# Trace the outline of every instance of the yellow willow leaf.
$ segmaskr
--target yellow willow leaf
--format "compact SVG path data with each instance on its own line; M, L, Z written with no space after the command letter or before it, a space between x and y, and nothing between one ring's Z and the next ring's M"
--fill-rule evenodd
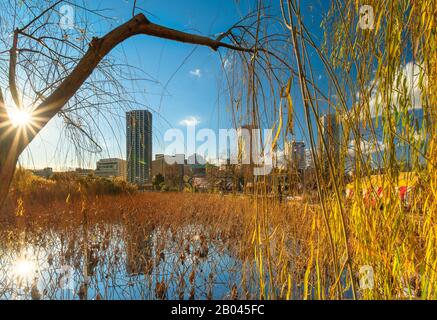
M259 254L259 273L262 279L263 275L263 259L262 252L260 249Z
M291 79L290 77L287 83L287 86L281 89L281 102L283 97L287 99L287 124L286 129L287 133L293 134L293 106L292 99L290 94L291 86Z
M317 283L318 299L321 300L322 298L322 294L321 277L319 263L319 251L317 248L316 261L316 265Z
M311 240L311 245L310 258L308 262L307 268L305 272L304 279L304 300L308 300L309 279L311 271L311 269L313 261L313 254L314 252L313 243Z
M379 15L378 16L378 17L375 29L375 34L377 34L380 27L380 25L383 15L383 11L381 11Z
M17 200L17 205L16 216L23 216L25 212L24 207L24 203L21 197Z
M283 266L281 270L281 282L283 281L284 277L286 277L288 275L287 270L287 264L283 264Z
M432 18L431 16L429 23L428 31L429 30L433 30L434 20L433 16Z
M279 113L279 124L274 138L272 144L272 150L274 150L282 128L282 101L280 102Z
M277 263L278 267L281 262L283 257L284 239L284 235L282 235L281 244L280 248L279 255ZM285 264L284 267L285 269Z
M316 221L317 220L313 219L312 224L311 231L312 229L312 233L313 235L316 227Z
M288 275L287 290L286 296L286 300L290 300L291 298L291 287L292 289L291 281L291 277L289 273Z
M70 193L68 193L67 197L65 202L67 203L65 204L69 204L70 202Z
M255 229L253 233L253 234L252 238L251 243L254 244L256 238L257 230Z
M294 121L293 116L293 104L290 92L291 86L291 78L290 78L287 84L286 94L287 102L287 112L288 110L287 117L287 129L288 133L293 134Z

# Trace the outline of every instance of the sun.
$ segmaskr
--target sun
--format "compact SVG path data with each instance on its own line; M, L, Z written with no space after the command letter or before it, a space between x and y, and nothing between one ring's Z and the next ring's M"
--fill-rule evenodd
M35 272L35 264L30 260L23 257L17 259L13 267L13 272L15 276L23 280L30 279L34 276Z
M25 127L29 125L32 119L32 115L31 114L28 110L15 108L12 108L8 110L9 118L11 122L14 127Z

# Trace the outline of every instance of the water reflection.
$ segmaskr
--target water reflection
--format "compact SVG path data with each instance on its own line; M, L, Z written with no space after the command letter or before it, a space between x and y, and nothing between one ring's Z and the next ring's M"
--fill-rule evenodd
M243 273L250 270L245 270L235 254L229 250L229 243L224 243L219 239L208 240L207 231L197 226L189 226L178 231L132 223L127 226L118 224L110 224L92 226L85 230L81 228L59 232L50 232L42 233L37 236L28 234L25 241L19 245L5 244L5 237L0 233L0 299L212 299L224 299L238 296ZM254 288L252 298L258 294Z

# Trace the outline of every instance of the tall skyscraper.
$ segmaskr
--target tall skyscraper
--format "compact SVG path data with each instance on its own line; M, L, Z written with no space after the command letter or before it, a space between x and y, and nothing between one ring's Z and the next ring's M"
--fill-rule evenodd
M126 148L127 146L127 171L128 181L139 185L143 185L151 182L152 145L152 114L146 110L134 110L126 113L127 139Z

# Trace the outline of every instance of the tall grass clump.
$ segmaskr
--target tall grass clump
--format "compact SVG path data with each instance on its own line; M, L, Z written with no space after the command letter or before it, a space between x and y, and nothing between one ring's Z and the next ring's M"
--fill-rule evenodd
M10 196L15 198L22 197L35 202L59 200L64 200L68 197L78 199L84 194L91 196L95 196L109 194L131 194L137 191L137 187L120 178L103 178L91 175L85 176L79 176L73 172L55 173L48 178L44 178L37 176L30 171L23 168L17 168L11 185Z

